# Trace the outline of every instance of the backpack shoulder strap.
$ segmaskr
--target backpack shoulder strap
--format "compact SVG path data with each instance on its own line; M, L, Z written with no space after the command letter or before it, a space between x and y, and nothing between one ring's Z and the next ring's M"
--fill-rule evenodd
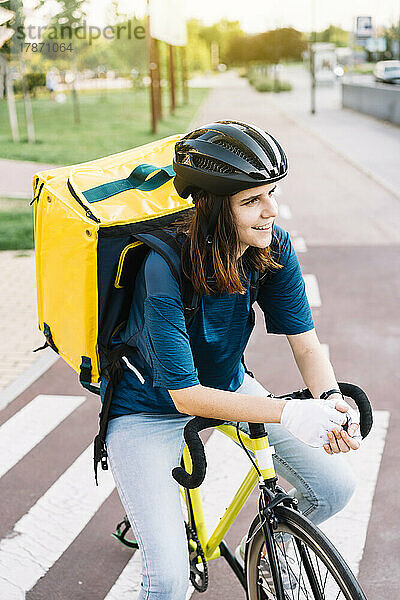
M182 244L176 237L164 230L155 230L150 233L135 234L136 238L144 243L161 255L166 261L170 268L172 273L180 288L184 311L186 326L188 329L200 305L200 296L196 294L190 281L183 273L181 262L182 250Z
M251 272L250 291L250 306L252 306L256 300L257 298L258 292L260 285L260 272L257 270Z
M180 245L173 236L162 230L155 230L150 233L145 233L135 234L135 238L142 242L162 256L166 261L170 268L173 275L180 287L182 287L180 261Z

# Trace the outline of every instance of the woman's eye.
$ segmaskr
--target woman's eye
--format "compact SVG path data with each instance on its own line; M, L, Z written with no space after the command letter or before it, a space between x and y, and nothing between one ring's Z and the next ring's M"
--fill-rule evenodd
M249 201L244 204L246 205L250 205L255 203L258 199L256 196L255 198L254 198Z

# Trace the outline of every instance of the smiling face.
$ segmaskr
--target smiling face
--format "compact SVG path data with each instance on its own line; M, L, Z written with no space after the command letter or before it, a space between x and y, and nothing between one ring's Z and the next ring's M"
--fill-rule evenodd
M272 183L241 191L231 196L231 207L234 215L240 242L240 257L249 246L264 248L270 245L272 240L272 226L275 219L278 214L278 206L274 196L274 191L276 187L276 183Z

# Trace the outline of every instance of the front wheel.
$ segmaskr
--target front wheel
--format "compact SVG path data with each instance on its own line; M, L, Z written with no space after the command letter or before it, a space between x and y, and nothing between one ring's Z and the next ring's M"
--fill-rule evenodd
M265 550L265 541L262 527L254 534L259 525L259 516L255 518L249 532L249 540L246 550L246 573L248 593L248 600L366 600L364 593L344 559L324 534L297 511L279 505L274 511L277 518L277 527L273 531L272 537L284 592L284 599L276 595L270 567Z

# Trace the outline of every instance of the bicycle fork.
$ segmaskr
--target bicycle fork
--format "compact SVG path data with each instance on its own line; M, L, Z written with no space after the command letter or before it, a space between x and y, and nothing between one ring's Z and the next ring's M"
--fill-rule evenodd
M276 547L273 536L274 531L277 527L278 522L273 509L279 504L283 504L297 511L297 499L291 497L276 485L276 478L265 481L263 485L260 482L259 515L261 526L263 530L266 549L274 586L276 600L286 600L287 596L284 591L281 576L280 565ZM325 595L321 591L316 572L308 554L301 541L295 538L294 542L296 546L308 580L312 590L314 600L324 600Z
M268 560L272 576L275 592L276 600L286 600L280 572L280 568L276 548L273 537L273 532L276 527L276 517L271 506L271 502L270 498L265 502L267 493L266 492L265 485L270 485L272 493L275 488L275 481L270 482L266 481L263 485L260 484L261 491L259 503L259 514L262 525Z

